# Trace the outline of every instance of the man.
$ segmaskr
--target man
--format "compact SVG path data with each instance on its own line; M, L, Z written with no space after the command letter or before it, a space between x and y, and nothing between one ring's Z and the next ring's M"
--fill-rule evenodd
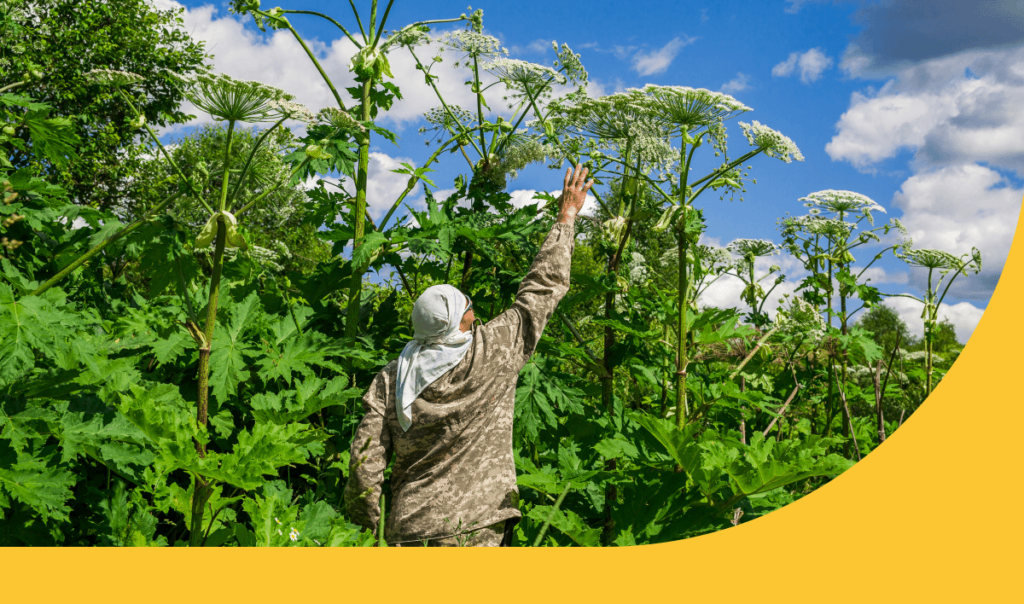
M557 221L544 242L509 309L486 324L475 328L471 301L450 285L432 286L417 299L412 314L415 336L397 360L391 362L376 376L363 399L365 415L357 429L351 448L350 478L344 493L349 518L375 532L380 518L380 498L384 470L393 452L396 460L391 475L392 504L384 525L387 544L403 546L493 546L510 544L513 526L521 519L512 446L513 406L518 373L530 358L555 307L568 290L575 219L594 180L584 182L588 170L579 166L566 172Z

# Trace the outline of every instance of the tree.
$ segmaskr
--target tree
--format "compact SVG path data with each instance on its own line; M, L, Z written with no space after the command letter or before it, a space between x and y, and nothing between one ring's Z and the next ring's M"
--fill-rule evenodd
M300 186L281 188L273 192L247 215L246 225L252 235L250 243L275 253L274 261L284 268L309 272L317 263L331 258L330 247L316 237L318 224L309 224L308 198ZM212 201L221 190L222 159L228 131L221 123L204 126L175 142L169 151L175 163L189 179L203 187L199 195L204 199ZM273 186L282 173L289 169L282 157L294 141L289 129L275 129L266 144L257 151L238 196L239 201L250 198ZM154 158L140 165L138 182L139 198L126 207L126 214L132 217L140 215L151 205L158 202L162 194L161 184L175 173L164 157L152 151ZM242 169L260 133L256 127L250 130L235 129L228 162L232 169ZM193 198L181 198L174 211L180 221L192 227L197 234L209 217L207 211Z
M134 117L123 99L115 91L92 84L84 75L92 69L112 69L132 72L144 76L136 102L149 124L161 127L185 122L192 117L178 109L183 98L171 72L187 76L204 67L207 58L202 43L194 42L182 28L181 9L157 10L146 0L97 0L89 3L75 0L0 0L0 34L5 42L0 47L0 88L12 86L12 90L51 106L51 116L71 118L82 144L77 148L80 158L65 168L44 164L52 182L66 188L75 204L118 210L137 192L132 179L143 160L144 147L138 145L142 132L130 123ZM16 167L30 162L32 154L18 151L9 159ZM27 129L17 132L28 142Z
M963 346L958 340L956 334L955 327L949 318L943 318L937 325L933 337L933 351L938 353L961 349Z
M866 330L872 332L874 341L888 353L893 350L899 334L900 348L909 349L915 344L914 337L910 334L906 323L901 319L896 311L889 306L878 304L868 310L856 324Z

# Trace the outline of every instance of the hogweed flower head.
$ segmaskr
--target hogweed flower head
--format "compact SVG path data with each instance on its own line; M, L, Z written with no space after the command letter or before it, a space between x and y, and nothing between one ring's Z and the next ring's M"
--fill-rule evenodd
M553 82L559 84L567 83L567 78L555 70L549 67L516 59L511 59L504 57L499 57L480 67L494 75L509 85L528 90L532 90L540 86L546 86Z
M496 57L508 54L497 39L492 36L467 30L459 30L443 34L437 40L442 46L458 52L463 52L472 57L482 58L487 57Z
M315 122L330 125L340 130L365 132L365 127L349 113L332 106L322 108L316 115Z
M694 88L679 86L659 86L648 84L638 91L650 97L653 101L650 106L659 118L681 130L688 132L727 120L751 109L731 96L701 88Z
M278 120L279 112L270 104L274 101L292 101L294 96L282 90L257 81L236 80L224 74L203 73L186 80L185 96L198 108L216 119L234 122L243 122L254 123Z
M560 48L556 41L552 41L552 45L557 57L553 64L553 68L564 70L564 75L574 84L585 84L588 80L588 74L583 65L580 59L580 55L573 52L567 44L563 43Z
M744 122L737 123L743 130L745 136L751 145L763 149L766 155L779 159L786 163L790 163L794 159L802 162L804 159L796 144L788 137L777 131L754 120L750 125Z
M822 235L832 239L846 241L856 224L818 215L809 215L795 218L788 218L783 221L783 235L788 236L798 231L814 235Z
M101 85L119 87L132 85L144 81L145 78L137 74L131 72L105 69L94 69L83 75L92 83Z
M779 246L769 240L755 239L736 239L725 247L730 251L751 260L756 257L766 257L774 255L780 252Z
M386 51L394 47L402 46L410 48L431 43L432 39L429 34L429 26L422 25L391 32L379 47L384 51Z
M308 108L301 104L285 100L273 100L268 103L268 107L278 112L281 117L288 117L308 124L314 123L316 119L314 115Z
M864 195L852 191L842 190L822 190L801 198L800 201L804 201L805 207L820 211L824 210L836 214L849 214L860 213L873 225L873 219L872 212L878 211L886 214L885 209L875 201Z

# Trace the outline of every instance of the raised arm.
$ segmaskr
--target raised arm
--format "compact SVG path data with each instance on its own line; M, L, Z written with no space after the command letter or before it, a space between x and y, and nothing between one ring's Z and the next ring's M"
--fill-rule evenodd
M574 221L583 205L588 190L594 181L584 181L588 170L578 165L574 173L571 168L567 171L563 185L563 192L559 199L559 215L556 223L542 245L517 293L516 300L510 309L483 328L499 329L508 328L510 332L507 337L513 349L519 356L516 371L524 365L535 350L540 340L543 330L559 302L569 289L571 257L574 246Z
M365 414L355 433L350 452L350 473L344 496L347 514L352 522L375 532L380 518L380 501L384 472L392 452L391 438L386 423L384 412L387 401L387 375L385 370L377 375L363 398Z

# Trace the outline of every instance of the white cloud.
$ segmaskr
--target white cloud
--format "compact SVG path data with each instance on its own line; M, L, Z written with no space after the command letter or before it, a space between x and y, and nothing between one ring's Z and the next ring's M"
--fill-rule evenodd
M832 160L845 160L861 169L896 155L903 148L915 150L914 166L918 169L983 161L1024 175L1024 113L1019 110L1024 93L1024 46L1012 49L993 51L980 51L926 61L902 71L874 94L853 93L849 107L836 125L837 133L825 147Z
M718 91L728 94L732 94L746 90L749 88L749 75L738 72L736 76L731 80L723 85Z
M942 250L959 256L976 247L982 252L983 268L981 274L957 277L951 292L960 296L986 300L994 288L1006 260L1019 216L1024 189L1015 189L997 172L987 167L967 164L918 174L906 180L894 197L893 205L903 211L902 222L909 232L915 248ZM915 284L923 285L924 269L917 269L913 274Z
M962 343L966 343L981 319L984 309L976 307L968 302L961 302L957 304L944 304L940 307L938 315L940 320L948 319L953 323L958 340ZM920 302L907 298L893 297L886 299L883 303L895 310L907 326L910 333L918 338L922 337L924 332L924 324L921 316L923 307Z
M697 40L693 37L675 37L660 49L648 52L637 52L633 57L633 69L643 76L656 74L664 72L671 64L682 48Z
M806 84L818 80L823 72L833 65L833 59L829 57L819 48L813 48L803 53L792 52L786 60L774 66L772 70L772 75L778 77L789 77L798 67L801 81Z

